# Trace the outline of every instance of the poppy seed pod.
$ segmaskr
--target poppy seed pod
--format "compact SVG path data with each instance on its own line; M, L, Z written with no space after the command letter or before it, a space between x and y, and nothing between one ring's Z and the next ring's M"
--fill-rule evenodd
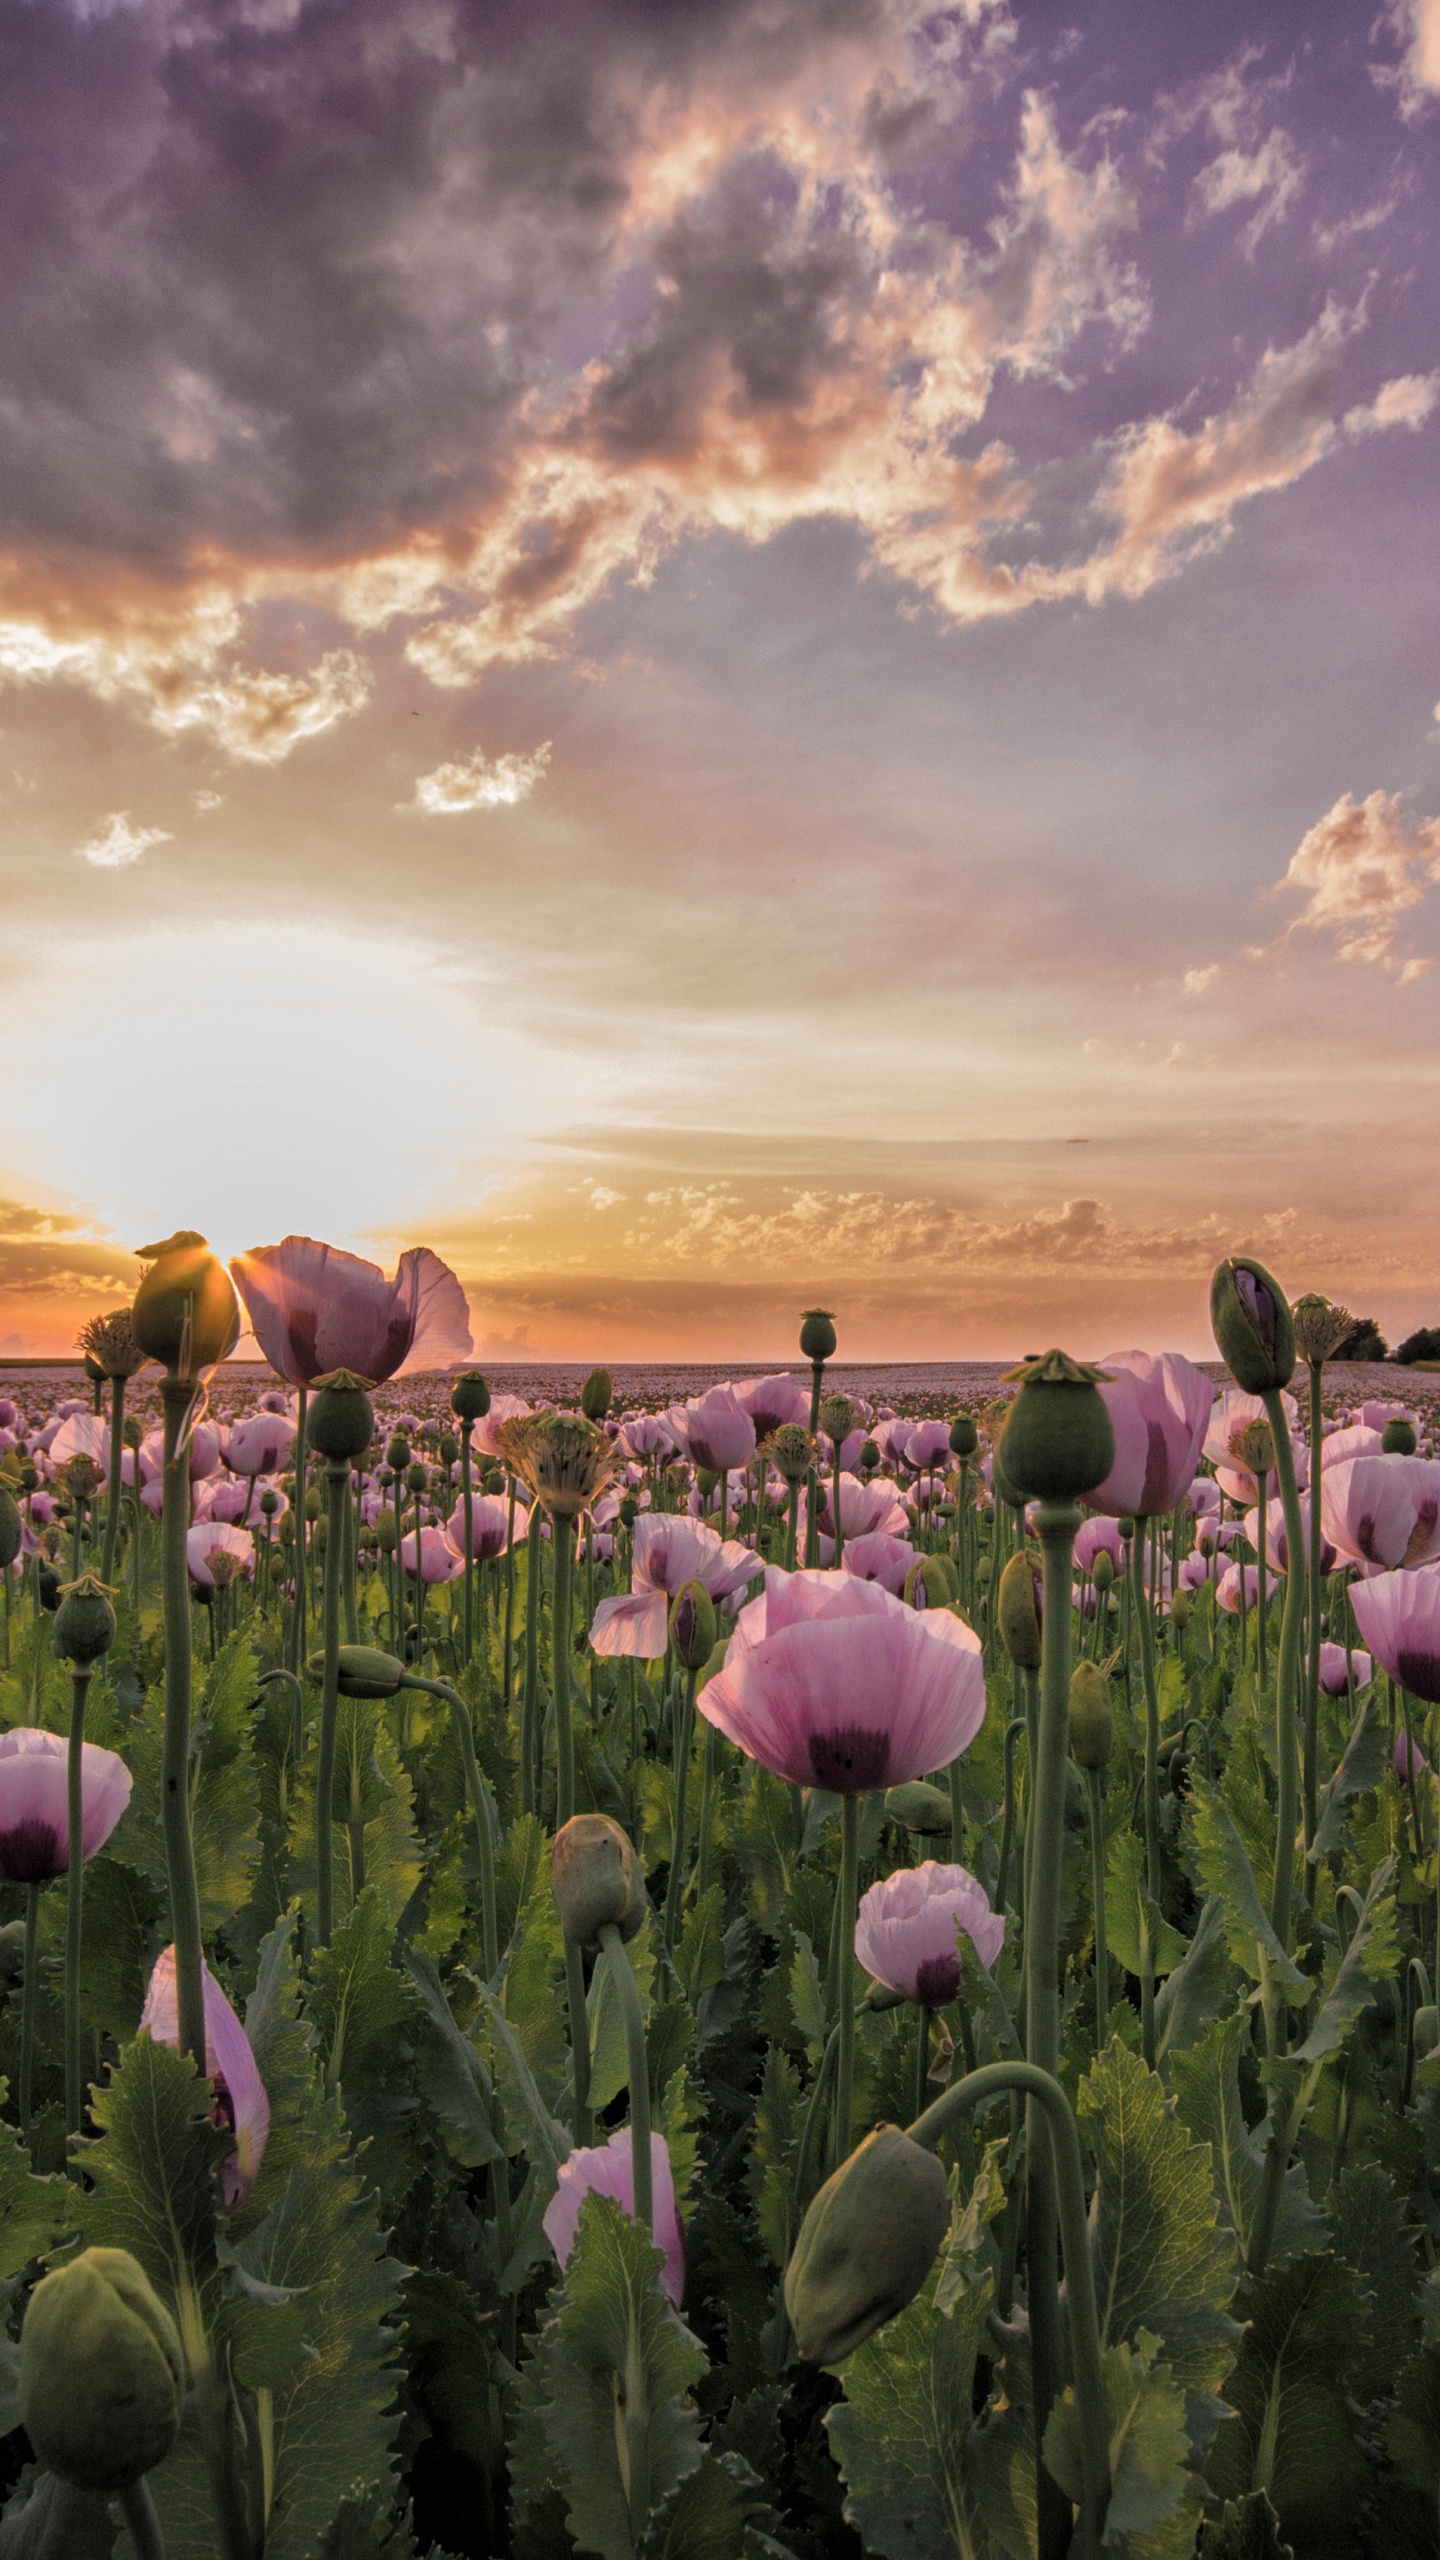
M1072 1501L1101 1484L1114 1466L1114 1435L1110 1415L1098 1391L1105 1373L1077 1362L1057 1348L1009 1373L1020 1388L1009 1409L997 1453L997 1466L1024 1497L1057 1502Z
M86 1574L63 1589L52 1632L52 1648L55 1654L78 1668L89 1668L109 1651L118 1629L109 1589L94 1574Z
M377 1648L358 1644L340 1646L338 1654L338 1694L357 1699L388 1699L397 1694L406 1677L405 1666L393 1656ZM306 1668L310 1677L317 1682L323 1679L325 1657L322 1651L309 1656Z
M313 1388L306 1424L307 1445L325 1460L337 1464L360 1458L369 1446L374 1433L374 1416L366 1381L343 1368L330 1373Z
M1095 1592L1102 1597L1109 1592L1115 1583L1116 1573L1114 1561L1108 1550L1102 1548L1096 1553L1091 1571L1091 1578Z
M803 1311L799 1342L800 1353L813 1364L822 1364L834 1354L838 1342L831 1311L819 1309Z
M429 1480L428 1471L421 1461L413 1461L404 1470L404 1482L406 1490L413 1495L423 1493L427 1489Z
M1170 1616L1172 1624L1175 1628L1182 1631L1188 1625L1193 1609L1193 1596L1187 1589L1180 1589L1175 1592L1170 1608Z
M441 1466L447 1470L453 1468L460 1455L460 1445L453 1435L447 1432L441 1435L438 1445L438 1455Z
M669 1639L676 1658L685 1670L700 1671L707 1664L716 1642L716 1616L714 1602L701 1581L690 1580L683 1584L671 1607L669 1623Z
M1406 1419L1395 1417L1385 1424L1382 1435L1382 1454L1394 1454L1413 1455L1418 1445L1413 1425Z
M590 1813L573 1816L558 1831L552 1845L552 1883L565 1939L588 1950L597 1947L601 1928L613 1924L627 1941L637 1934L646 1914L647 1898L633 1847L624 1830L608 1816Z
M403 1433L396 1433L390 1438L385 1451L385 1462L391 1470L398 1473L408 1468L411 1458L411 1449L409 1441Z
M1298 1356L1315 1368L1320 1367L1355 1329L1355 1320L1347 1309L1335 1305L1319 1293L1307 1293L1293 1303L1292 1312Z
M377 1543L381 1551L388 1554L394 1552L398 1544L399 1534L393 1513L387 1510L381 1514L376 1524ZM282 1523L282 1532L286 1523Z
M47 1612L53 1613L58 1609L61 1590L60 1575L53 1565L47 1563L39 1565L37 1577L38 1593L41 1605Z
M19 2412L36 2456L47 2469L72 2486L109 2496L132 2485L167 2456L178 2434L185 2381L182 2348L174 2323L133 2256L121 2249L92 2248L41 2280L29 2301L20 2345Z
M1081 1660L1072 1675L1069 1694L1069 1736L1071 1753L1079 1767L1087 1771L1102 1771L1107 1767L1113 1746L1113 1717L1110 1699L1110 1677L1099 1663Z
M459 1420L473 1424L486 1416L490 1409L491 1398L488 1383L482 1373L473 1370L464 1372L456 1379L450 1394L450 1409Z
M821 1427L837 1446L845 1441L855 1428L859 1417L851 1399L841 1394L826 1396L821 1405L819 1419Z
M1039 1671L1042 1658L1040 1587L1033 1557L1023 1549L1009 1559L1000 1576L997 1605L999 1630L1008 1658L1021 1669Z
M868 1473L879 1467L881 1460L881 1454L878 1444L872 1439L867 1438L862 1444L860 1452L860 1465Z
M23 1543L23 1525L19 1509L7 1487L0 1486L0 1570L8 1570L19 1554Z
M978 1446L978 1430L973 1418L967 1412L956 1416L949 1429L949 1446L956 1458L967 1459L974 1456Z
M502 1469L492 1468L486 1474L483 1481L482 1491L489 1497L498 1497L504 1495L506 1480Z
M225 1266L208 1249L204 1238L192 1231L180 1231L164 1243L140 1249L137 1258L149 1264L131 1308L132 1329L138 1349L172 1373L189 1377L228 1358L241 1332L239 1302Z
M784 2300L801 2357L815 2364L838 2363L908 2305L920 2290L944 2238L949 2218L946 2174L939 2160L892 2124L878 2126L821 2187L806 2212L784 2279Z
M950 1832L954 1807L947 1792L925 1780L911 1780L887 1789L884 1801L886 1818L897 1822L908 1831L924 1836L933 1836Z
M612 1380L609 1371L597 1366L589 1374L582 1387L580 1397L580 1410L587 1419L597 1423L604 1420L609 1411L613 1394Z
M779 1427L764 1445L764 1453L787 1484L793 1485L804 1481L816 1458L816 1443L802 1424L788 1423Z
M1247 1393L1258 1395L1287 1387L1296 1364L1295 1322L1281 1288L1264 1267L1249 1257L1232 1257L1218 1265L1211 1283L1210 1310L1214 1339L1237 1384Z

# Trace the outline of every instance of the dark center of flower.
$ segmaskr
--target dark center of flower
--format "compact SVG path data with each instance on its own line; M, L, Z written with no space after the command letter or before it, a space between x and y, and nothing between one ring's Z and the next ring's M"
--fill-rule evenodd
M1397 1649L1397 1669L1402 1686L1429 1703L1440 1703L1440 1654L1432 1650L1412 1649L1403 1645Z
M960 1988L961 1972L959 1958L957 1953L926 1958L916 1969L916 1997L918 2002L931 2008L944 2006L955 1998Z
M8 1882L31 1884L57 1879L67 1872L67 1859L60 1851L58 1831L54 1825L33 1817L7 1830L0 1831L0 1875Z
M887 1784L891 1740L887 1732L854 1724L810 1734L808 1748L816 1785L827 1792L859 1794L880 1791Z

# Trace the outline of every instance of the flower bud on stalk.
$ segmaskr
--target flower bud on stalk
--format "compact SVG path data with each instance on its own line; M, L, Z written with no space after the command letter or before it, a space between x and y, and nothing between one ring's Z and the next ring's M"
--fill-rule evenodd
M1103 1599L1113 1587L1116 1577L1114 1561L1108 1550L1102 1548L1096 1553L1091 1571L1092 1584L1097 1595Z
M1039 1672L1042 1658L1041 1586L1032 1555L1023 1548L1009 1559L1001 1574L998 1592L997 1615L1001 1639L1011 1662L1023 1670Z
M952 1802L949 1793L925 1780L911 1780L887 1789L884 1801L885 1816L910 1831L923 1836L933 1836L950 1832L952 1821Z
M605 1815L583 1814L571 1817L556 1835L552 1847L552 1882L563 1933L567 1941L592 1952L598 1947L601 1928L614 1924L625 1942L636 1936L646 1916L648 1901L632 1844L620 1826Z
M602 1367L597 1367L590 1372L582 1387L580 1397L580 1412L589 1420L596 1423L602 1422L608 1414L613 1396L613 1387L610 1373Z
M819 1416L821 1428L838 1448L853 1432L859 1419L856 1408L849 1397L836 1393L823 1399Z
M86 1574L63 1588L52 1632L52 1648L56 1656L76 1667L88 1670L109 1651L116 1635L117 1624L109 1590L94 1574Z
M20 2345L19 2412L37 2458L56 2477L80 2489L111 2495L128 2488L167 2457L179 2432L185 2377L183 2353L176 2327L136 2260L122 2249L92 2248L41 2280L29 2301Z
M1024 1500L1072 1501L1102 1483L1114 1465L1114 1437L1110 1417L1098 1390L1106 1375L1056 1349L1008 1374L1020 1387L1007 1416L996 1454L997 1468Z
M1078 1663L1071 1679L1069 1695L1069 1748L1078 1766L1085 1771L1102 1771L1107 1767L1113 1747L1113 1715L1111 1705L1111 1682L1107 1668L1089 1660Z
M368 1380L341 1368L316 1381L311 1392L306 1431L307 1445L330 1463L352 1462L364 1455L373 1437L374 1421Z
M681 1667L698 1673L707 1663L716 1643L716 1615L713 1599L699 1580L690 1580L682 1586L671 1607L669 1625L670 1644Z
M799 1341L800 1354L814 1365L821 1366L832 1357L837 1346L837 1338L831 1311L812 1309L803 1312Z
M975 1455L978 1445L978 1431L973 1417L966 1412L955 1417L950 1427L949 1445L952 1452L958 1459L969 1459Z
M1318 1293L1307 1293L1295 1302L1291 1310L1298 1356L1313 1368L1321 1367L1354 1328L1355 1320L1347 1309L1337 1306Z
M917 1558L906 1574L903 1595L908 1605L919 1610L950 1607L955 1597L953 1570L947 1557L926 1554Z
M460 1421L473 1423L483 1418L490 1410L491 1398L488 1383L482 1373L473 1370L461 1373L452 1386L450 1401L451 1410Z
M205 1239L193 1231L179 1231L163 1244L138 1249L137 1258L149 1264L130 1312L135 1343L145 1357L156 1361L172 1375L194 1376L228 1357L240 1335L239 1302L225 1266L207 1248Z
M1406 1419L1395 1417L1386 1423L1382 1435L1382 1454L1393 1454L1413 1455L1418 1444L1413 1425Z
M784 2299L800 2356L811 2363L831 2364L841 2361L912 2301L925 2281L948 2226L947 2180L939 2159L892 2124L877 2127L820 2188L807 2210L784 2278Z
M1216 1343L1239 1387L1256 1396L1286 1388L1293 1374L1296 1360L1295 1322L1281 1288L1263 1266L1249 1257L1233 1257L1219 1264L1212 1281L1210 1305L1212 1328Z

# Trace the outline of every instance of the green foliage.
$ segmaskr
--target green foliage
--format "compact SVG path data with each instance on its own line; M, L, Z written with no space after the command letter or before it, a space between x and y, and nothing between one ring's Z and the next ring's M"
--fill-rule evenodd
M1191 1780L1193 1834L1197 1864L1207 1892L1219 1897L1223 1908L1225 1939L1232 1958L1251 1981L1260 1982L1263 1967L1293 1998L1304 1999L1309 1988L1305 1976L1279 1945L1259 1889L1247 1847L1227 1807L1216 1791L1197 1775Z
M1261 2196L1264 2129L1251 2130L1243 2119L1240 2087L1240 2059L1251 2043L1248 2016L1242 2011L1217 2024L1187 2053L1175 2055L1170 2066L1178 2116L1198 2143L1209 2143L1214 2189L1220 2216L1235 2238L1237 2260L1244 2261L1253 2241ZM1312 2202L1299 2163L1287 2170L1270 2250L1272 2265L1315 2246L1324 2225Z
M250 1703L255 1693L256 1658L247 1636L238 1632L228 1639L205 1675L192 1718L190 1745L190 1803L193 1846L203 1928L209 1933L231 1917L247 1901L260 1861L260 1774L252 1743ZM162 1894L168 1889L163 1838L161 1771L165 1715L163 1689L155 1687L148 1692L141 1714L126 1736L125 1751L134 1779L130 1803L108 1846L109 1857L135 1868Z
M1225 2392L1235 2415L1221 2430L1206 2464L1207 2480L1220 2497L1236 2498L1262 2488L1273 2502L1282 2535L1294 2545L1297 2560L1334 2552L1365 2480L1365 2467L1354 2441L1345 2380L1355 2346L1358 2300L1355 2279L1335 2258L1316 2253L1271 2270L1243 2296L1238 2306L1247 2324Z

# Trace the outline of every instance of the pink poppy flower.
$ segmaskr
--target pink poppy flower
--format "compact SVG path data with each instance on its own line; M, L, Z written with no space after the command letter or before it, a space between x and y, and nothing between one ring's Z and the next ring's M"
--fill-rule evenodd
M471 1447L477 1454L496 1460L500 1458L499 1432L505 1422L526 1417L533 1410L524 1398L501 1393L492 1395L489 1411L475 1423ZM404 1427L397 1418L391 1427Z
M1365 1426L1382 1433L1387 1422L1396 1419L1414 1420L1413 1408L1403 1402L1373 1399L1364 1401L1356 1410L1354 1420Z
M928 1859L916 1868L901 1868L869 1888L859 1903L855 1936L855 1956L868 1975L916 2003L939 2008L954 1999L962 1982L956 1932L963 1929L986 1967L992 1969L1005 1939L1006 1919L993 1910L982 1886L963 1866L940 1864Z
M377 1385L409 1370L441 1368L469 1355L472 1347L467 1303L456 1275L427 1247L404 1252L392 1281L374 1264L310 1238L291 1236L278 1245L253 1249L232 1262L231 1271L262 1352L276 1372L294 1386L307 1386L334 1369L347 1368Z
M1268 1420L1262 1399L1229 1388L1216 1399L1202 1452L1213 1461L1217 1485L1227 1498L1244 1509L1258 1502L1258 1485L1254 1474L1246 1465L1236 1444L1250 1422ZM1304 1488L1308 1481L1309 1455L1304 1439L1297 1437L1295 1399L1285 1392L1280 1401L1291 1439L1297 1486ZM1267 1477L1267 1496L1278 1496L1278 1473L1272 1468Z
M0 1736L0 1878L9 1883L38 1883L64 1876L69 1865L68 1744L64 1737L39 1729L15 1726ZM82 1744L82 1849L88 1861L114 1831L129 1801L133 1781L120 1756L95 1744Z
M1230 1614L1238 1615L1241 1603L1241 1575L1244 1574L1244 1590L1247 1607L1253 1608L1258 1604L1259 1586L1258 1568L1247 1565L1231 1564L1223 1572L1216 1586L1216 1597L1219 1606Z
M1353 1648L1347 1660L1347 1652L1344 1646L1322 1641L1319 1651L1319 1686L1329 1696L1340 1696L1346 1693L1349 1683L1348 1663L1353 1663L1353 1675L1357 1689L1365 1685L1372 1676L1372 1662L1369 1653L1359 1648Z
M1118 1579L1125 1565L1125 1543L1120 1536L1119 1515L1097 1514L1084 1520L1075 1540L1074 1559L1077 1570L1085 1574L1092 1574L1097 1556L1102 1552L1109 1554Z
M718 1471L727 1471L748 1466L756 1454L755 1422L731 1386L715 1386L700 1397L669 1407L665 1419L678 1445L694 1465Z
M716 1530L684 1514L649 1513L635 1520L632 1592L600 1601L590 1631L591 1648L602 1658L629 1657L656 1661L666 1653L669 1603L688 1581L700 1580L713 1600L722 1603L744 1588L759 1569L753 1552L736 1541L722 1540Z
M675 1437L665 1421L657 1414L642 1413L624 1418L617 1433L617 1446L633 1460L642 1463L674 1453L679 1448Z
M1267 1507L1265 1548L1267 1561L1273 1571L1282 1575L1288 1572L1288 1546L1283 1513L1278 1503ZM1308 1567L1310 1530L1310 1497L1307 1493L1298 1498L1304 1537L1302 1567ZM1323 1512L1320 1557L1322 1574L1329 1575L1334 1569L1339 1558L1334 1544L1324 1535ZM1258 1556L1260 1544L1258 1505L1244 1516L1244 1534Z
M1215 1400L1213 1381L1180 1354L1124 1351L1107 1355L1098 1365L1111 1376L1099 1389L1111 1418L1115 1443L1115 1463L1107 1479L1086 1498L1089 1509L1116 1516L1148 1518L1174 1509L1195 1476Z
M464 1556L451 1545L444 1529L438 1526L424 1526L421 1531L420 1568L421 1578L426 1586L440 1585L453 1581L464 1573ZM416 1569L416 1540L413 1531L401 1537L399 1551L402 1570L413 1579Z
M108 1477L110 1426L107 1416L87 1412L69 1415L60 1425L49 1445L51 1464L57 1471L73 1457L82 1456L91 1460Z
M276 1473L291 1462L297 1431L296 1421L286 1414L266 1412L248 1416L236 1424L221 1444L220 1455L224 1463L233 1473L250 1478Z
M250 1531L225 1520L211 1519L197 1523L188 1530L186 1542L188 1568L192 1580L203 1588L215 1588L214 1561L221 1555L232 1556L243 1573L252 1577L255 1569L254 1540Z
M1366 1425L1358 1423L1329 1431L1322 1436L1320 1456L1322 1471L1351 1458L1363 1456L1382 1456L1383 1452L1383 1433Z
M1440 1571L1390 1571L1350 1586L1350 1604L1366 1646L1381 1668L1403 1687L1429 1703L1440 1703Z
M845 1572L863 1580L877 1582L897 1597L901 1594L910 1569L917 1559L917 1550L906 1540L884 1531L873 1531L848 1540L843 1550L842 1567Z
M474 1494L472 1498L472 1554L478 1560L497 1558L506 1552L509 1497ZM446 1525L446 1536L464 1563L464 1501L462 1493ZM518 1547L524 1543L528 1526L528 1507L517 1498L514 1510L514 1544Z
M909 1518L896 1481L880 1476L866 1482L842 1472L839 1479L841 1527L845 1539L877 1532L893 1536L903 1535L909 1527ZM822 1480L820 1522L822 1535L833 1538L834 1479Z
M1220 1488L1212 1477L1196 1476L1184 1498L1186 1505L1198 1520L1218 1514L1221 1500Z
M588 2194L611 2196L633 2218L634 2196L631 2128L626 2127L613 2134L603 2147L575 2149L561 2165L556 2193L542 2217L542 2226L563 2269L576 2240L581 2208ZM668 2147L662 2135L652 2133L650 2140L654 2238L665 2257L659 2280L678 2310L683 2296L686 2269L684 2236L676 2204Z
M919 1474L948 1469L951 1462L948 1423L932 1418L914 1425L905 1440L903 1452L906 1464Z
M1412 1739L1408 1739L1403 1729L1397 1730L1391 1756L1394 1773L1403 1784L1408 1779L1417 1780L1429 1771L1429 1764L1419 1744Z
M206 2073L216 2091L211 2120L235 2133L235 2150L220 2166L223 2209L231 2214L244 2203L254 2184L268 2140L270 2113L268 2096L246 2032L218 1982L205 1966L202 1983L206 2039ZM164 1948L152 1972L140 2020L140 2030L176 2051L180 2047L174 1947Z
M784 1424L796 1422L809 1425L810 1387L787 1374L783 1374L737 1382L731 1391L750 1417L758 1445Z
M1322 1522L1325 1535L1342 1554L1377 1572L1423 1565L1440 1554L1440 1461L1397 1455L1347 1459L1322 1471Z
M763 1594L741 1611L724 1665L696 1700L701 1713L749 1756L786 1778L839 1793L873 1792L944 1766L966 1748L984 1720L986 1696L979 1638L950 1611L913 1611L876 1583L839 1572L806 1571L787 1575L771 1567Z

